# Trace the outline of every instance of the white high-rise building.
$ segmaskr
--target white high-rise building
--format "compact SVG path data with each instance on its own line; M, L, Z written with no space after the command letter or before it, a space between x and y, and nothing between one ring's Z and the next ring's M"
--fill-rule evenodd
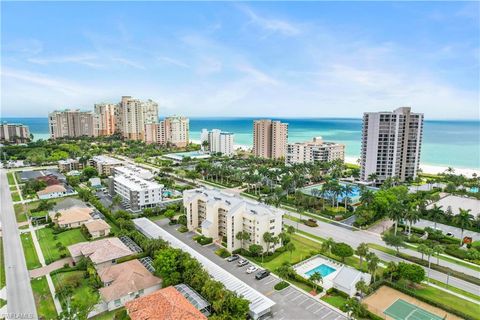
M201 133L201 145L204 141L208 142L207 150L213 153L221 153L222 155L231 156L234 152L234 134L229 132L224 132L218 129L214 129L210 131L203 129Z
M92 112L86 112L78 110L68 110L49 112L49 130L51 138L55 139L64 137L68 137L72 138L85 136L96 137L98 134L97 130L98 126L97 122L98 120L97 116Z
M253 145L253 152L255 156L264 158L275 159L285 158L286 154L288 135L288 124L276 121L266 119L264 120L254 120Z
M154 207L162 202L162 197L163 185L157 183L153 181L146 180L134 174L118 174L113 177L113 184L114 194L120 196L125 206L130 210L134 212L137 212L145 208Z
M145 125L145 136L144 140L147 144L154 143L164 145L168 144L175 146L179 148L183 148L187 146L189 142L189 119L185 117L179 116L171 116L166 118L158 123L151 123Z
M199 189L187 190L183 192L183 203L186 210L187 222L188 229L192 231L200 228L203 235L207 237L212 237L214 240L225 241L227 245L227 250L231 252L242 247L242 241L237 239L236 236L239 232L245 232L249 235L249 239L243 241L243 247L248 249L250 245L255 244L262 246L265 252L267 249L271 252L283 244L266 243L263 236L267 232L276 237L282 232L284 211L252 200L248 200L236 195L231 194L215 189L207 189L201 188Z
M370 175L375 174L377 182L382 182L389 177L396 177L401 181L415 178L419 167L423 130L423 114L419 113L412 113L410 107L404 107L396 109L392 112L370 112L364 113L362 135L361 166L361 180L369 180Z
M332 142L324 142L322 137L314 137L313 141L293 143L288 143L287 148L286 163L289 164L307 163L320 162L330 162L336 160L344 161L345 151L345 145Z

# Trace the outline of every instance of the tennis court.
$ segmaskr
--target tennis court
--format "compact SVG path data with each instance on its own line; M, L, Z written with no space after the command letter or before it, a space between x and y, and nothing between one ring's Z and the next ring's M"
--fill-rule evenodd
M398 299L388 308L383 312L388 316L396 320L442 320L443 318L436 315L430 312L408 302L401 299Z

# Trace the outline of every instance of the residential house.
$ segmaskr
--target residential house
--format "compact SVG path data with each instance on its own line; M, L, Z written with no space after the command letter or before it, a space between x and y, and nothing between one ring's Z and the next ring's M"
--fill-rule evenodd
M49 199L56 198L68 195L69 194L66 188L62 185L61 185L55 184L57 185L52 185L48 186L44 189L37 192L37 194L38 198L43 200L45 199Z
M92 237L92 239L98 238L101 237L108 236L110 233L111 228L110 225L103 220L101 219L96 219L87 222L84 224L87 230Z
M92 219L91 213L93 213L93 209L89 208L75 207L71 208L57 211L51 211L50 216L51 220L60 228L74 228L79 227L83 224Z
M149 294L161 288L162 280L150 273L140 261L136 259L104 268L99 272L99 276L104 286L99 289L102 304L104 309L110 311L122 307L128 302L147 294Z
M84 257L90 259L93 263L98 271L117 263L117 259L131 255L133 252L118 238L107 238L89 242L81 242L67 247L75 263Z

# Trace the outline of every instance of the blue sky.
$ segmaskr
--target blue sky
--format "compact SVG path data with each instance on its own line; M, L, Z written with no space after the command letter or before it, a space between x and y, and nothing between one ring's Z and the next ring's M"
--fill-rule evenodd
M92 109L95 102L118 102L121 95L131 95L142 99L151 98L159 102L161 115L180 114L192 116L351 117L361 117L363 111L389 110L408 104L431 119L479 119L479 99L480 11L478 2L218 2L2 2L1 30L2 116L45 116L51 110L64 107Z

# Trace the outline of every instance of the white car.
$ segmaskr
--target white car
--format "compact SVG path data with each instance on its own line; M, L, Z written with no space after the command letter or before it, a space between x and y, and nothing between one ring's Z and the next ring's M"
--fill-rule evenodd
M250 274L258 270L259 269L255 266L252 265L250 266L246 269L246 273L249 274Z

